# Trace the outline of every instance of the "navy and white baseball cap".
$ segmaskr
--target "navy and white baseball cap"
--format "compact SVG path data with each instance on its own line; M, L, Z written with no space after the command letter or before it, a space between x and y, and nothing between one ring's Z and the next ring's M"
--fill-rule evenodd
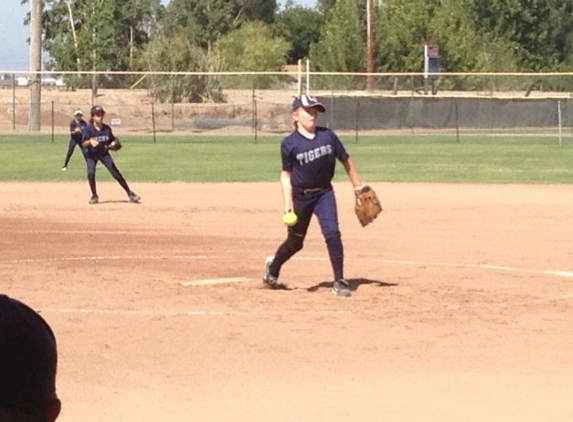
M302 95L294 99L292 106L293 111L301 107L306 108L312 108L317 107L321 113L326 111L325 106L321 103L314 97L307 95Z
M57 352L56 341L53 332L47 322L35 311L27 305L4 294L0 294L0 405L30 408L47 403L56 398L56 384Z
M81 115L83 116L83 114L82 110L78 109L77 108L74 112L74 116Z
M92 116L99 113L104 113L105 115L105 111L102 106L96 105L95 105L91 108L91 112L90 113Z

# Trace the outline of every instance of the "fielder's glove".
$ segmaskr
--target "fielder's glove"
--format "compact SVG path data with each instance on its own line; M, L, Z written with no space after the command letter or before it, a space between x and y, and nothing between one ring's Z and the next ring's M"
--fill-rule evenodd
M366 185L355 190L356 201L355 208L355 212L360 223L364 227L370 223L383 211L379 200L374 190L370 186Z
M107 147L108 150L111 151L117 151L121 149L122 147L122 145L118 138L115 139L115 140L110 143Z

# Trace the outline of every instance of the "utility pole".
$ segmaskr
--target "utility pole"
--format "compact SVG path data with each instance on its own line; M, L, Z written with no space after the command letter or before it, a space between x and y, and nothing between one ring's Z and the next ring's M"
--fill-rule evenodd
M94 14L95 16L95 6L96 6L92 0L92 15L91 19L92 23L92 39L92 95L92 104L94 104L97 98L98 84L98 77L96 73L96 57L97 59L96 50L96 32ZM101 2L98 2L98 6L100 6Z
M41 72L42 26L42 0L31 0L31 18L30 25L31 29L30 42L30 84L29 107L29 131L40 131L41 123L41 74L38 72Z
M71 31L72 31L75 49L77 68L78 72L80 69L80 62L78 45L75 27L75 23L71 6L69 0L64 0L67 6L68 10Z
M374 86L373 81L373 76L371 75L374 71L374 0L366 0L367 4L367 20L366 24L367 28L366 53L366 72L370 74L367 75L367 91L372 91Z

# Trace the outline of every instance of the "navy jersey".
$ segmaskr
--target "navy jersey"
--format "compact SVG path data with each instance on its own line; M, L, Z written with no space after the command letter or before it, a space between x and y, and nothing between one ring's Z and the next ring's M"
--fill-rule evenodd
M116 139L112 132L111 127L106 124L103 124L102 128L103 129L99 130L91 123L84 128L83 133L83 140L94 139L99 141L98 147L94 147L90 146L86 148L89 155L103 155L108 153L107 150L106 145L109 145L112 141Z
M340 140L332 130L322 127L317 127L314 139L308 139L297 131L293 132L282 141L281 146L282 169L291 173L291 185L298 188L307 189L329 187L335 171L336 159L344 162L348 160L349 156Z
M83 140L83 131L87 125L86 121L82 119L79 122L75 119L73 119L70 124L70 129L71 139L75 141L76 143L80 144ZM81 132L77 133L73 133L76 129L77 128L81 128Z

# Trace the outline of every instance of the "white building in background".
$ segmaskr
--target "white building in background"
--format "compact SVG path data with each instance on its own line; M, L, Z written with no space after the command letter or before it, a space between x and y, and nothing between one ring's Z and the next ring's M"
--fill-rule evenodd
M46 76L42 78L42 86L49 86L61 88L59 87L65 87L65 83L62 78L58 78Z

